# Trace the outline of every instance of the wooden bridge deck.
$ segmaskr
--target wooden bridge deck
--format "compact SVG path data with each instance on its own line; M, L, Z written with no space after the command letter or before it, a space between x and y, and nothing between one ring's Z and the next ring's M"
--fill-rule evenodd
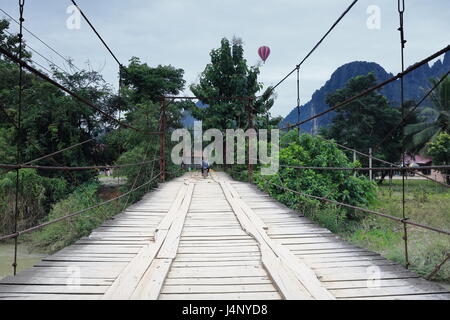
M161 185L158 189L146 195L142 200L93 231L91 235L44 259L32 268L19 273L16 277L7 277L0 281L0 299L450 299L450 291L415 274L373 252L351 245L269 197L250 184L234 181L222 173L214 173L212 178L204 179L197 173L190 173ZM378 273L379 281L370 280Z

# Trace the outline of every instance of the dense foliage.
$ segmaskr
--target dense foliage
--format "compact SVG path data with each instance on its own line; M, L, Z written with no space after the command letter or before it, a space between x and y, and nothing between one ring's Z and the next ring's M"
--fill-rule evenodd
M267 122L268 113L274 102L272 96L273 91L269 88L259 98L255 95L264 87L258 81L259 68L256 66L249 67L243 55L244 51L241 39L234 38L231 43L227 38L222 39L220 48L214 49L210 52L211 62L206 65L205 69L201 74L198 84L191 85L190 89L196 96L202 98L203 102L208 104L209 108L204 108L192 107L192 113L195 118L203 121L204 128L216 128L221 130L231 128L246 128L249 124L248 120L249 108L254 115L255 127L261 127L266 126ZM247 100L229 99L231 97L245 97L253 99L250 107Z
M19 90L19 68L15 63L0 55L0 140L0 163L14 164L18 161L23 163L87 140L91 141L51 157L40 160L34 164L45 166L84 166L143 162L159 156L159 135L152 135L127 129L119 129L118 125L83 103L79 102L47 82L28 72L23 73L23 92L21 130L18 130L19 112L18 96ZM183 70L168 66L151 67L134 56L128 66L121 70L122 85L119 94L114 93L111 86L105 82L99 72L92 70L72 70L64 72L54 66L49 76L78 95L91 102L102 111L144 131L159 131L159 120L161 95L177 95L184 87ZM63 210L58 211L59 201L71 201L64 199L73 190L87 190L84 205L96 203L98 199L90 186L96 181L98 174L97 170L79 171L47 170L20 170L19 207L19 230L37 223L51 219L54 215L48 213L52 207L61 215ZM2 234L13 230L15 194L15 172L0 171L0 230ZM141 167L128 167L115 173L127 177L127 183L120 191L124 192L149 180L150 176L157 173L155 162ZM14 53L18 52L19 37L6 32L10 24L5 20L0 20L0 45ZM172 103L167 110L167 125L169 130L179 127L183 103ZM129 203L138 199L142 192L156 184L150 184L131 197ZM25 50L24 58L32 65L32 54ZM170 134L166 134L168 154L170 151ZM66 215L82 205L63 211ZM17 158L17 145L20 145L20 158Z
M427 154L433 157L434 164L441 165L450 165L450 134L445 132L441 132L435 139L434 141L427 143ZM447 184L450 184L450 170L446 169L440 171L446 175Z
M376 146L401 120L401 114L399 110L390 106L388 100L383 96L375 92L372 92L336 110L336 115L333 119L331 125L324 133L326 138L334 139L338 142L352 148L368 153L368 149ZM358 76L349 80L346 86L327 96L327 102L331 107L375 85L377 80L374 75L370 73L365 76ZM398 161L401 153L400 137L401 131L398 129L374 155L385 160L392 162Z
M311 135L307 134L298 135L297 130L292 130L281 137L280 168L278 174L271 176L262 176L258 174L256 177L258 185L274 197L289 206L307 214L311 214L322 207L320 201L290 192L273 185L268 182L307 194L326 198L358 206L367 206L375 197L376 186L363 176L353 176L352 171L336 170L322 170L298 169L285 167L281 165L298 166L327 167L351 167L355 165L349 161L344 153L333 144ZM351 212L347 211L347 216L351 218Z
M437 86L430 95L431 101L431 105L420 112L421 117L420 122L411 124L405 127L406 140L408 149L411 153L417 153L425 150L427 142L432 142L436 140L440 133L450 133L450 78L446 77L438 86L436 79L430 79L431 86Z

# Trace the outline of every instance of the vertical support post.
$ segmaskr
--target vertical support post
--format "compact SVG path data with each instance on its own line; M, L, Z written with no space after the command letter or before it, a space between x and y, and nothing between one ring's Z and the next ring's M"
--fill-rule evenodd
M405 210L406 201L405 194L405 188L406 170L402 170L402 209L403 233L405 261L405 267L408 268L409 267L408 246L408 241L407 226L405 222L403 222L407 220ZM403 73L405 69L404 56L404 50L406 41L404 35L404 27L403 23L404 21L403 17L405 8L405 0L398 0L399 26L398 30L400 33L401 62L401 70ZM403 75L400 79L400 96L402 119L406 118L405 117L404 89L404 79ZM402 169L406 168L405 167L405 155L406 151L404 145L405 141L404 130L405 121L402 121L402 146L401 150L402 162Z
M353 151L353 162L356 163L357 159L356 155L356 151ZM353 176L356 177L357 173L355 170Z
M120 66L119 67L119 83L118 94L120 103L122 102L121 98L122 86L122 70ZM119 141L123 140L120 138L122 137L120 128L121 129L120 124L118 128L119 137ZM120 178L118 174L117 176L117 184L118 188L120 184ZM118 120L120 121L121 119L121 111L119 108ZM119 154L123 153L122 152L121 144L119 144ZM111 169L114 170L116 169ZM109 169L108 172L110 171ZM118 169L117 171L119 171ZM108 176L109 178L109 175Z
M300 87L299 70L299 66L298 64L296 69L297 71L297 121L299 124L300 120ZM298 125L298 133L300 137L300 125Z
M18 166L21 162L21 155L22 133L21 121L22 117L23 89L24 89L23 78L23 67L20 62L19 71L19 85L18 108L17 133L17 146L16 159ZM18 167L16 170L15 193L14 228L14 233L17 233L18 221L20 215L19 212L19 198L20 176L20 170ZM23 16L25 0L19 0L19 16L20 14L19 23L19 59L22 63L23 53L23 24L24 20ZM13 275L16 276L17 272L17 264L18 242L18 234L14 238L14 259L12 264L13 268Z
M249 154L248 165L248 180L251 184L253 181L253 159L251 159L252 156L256 156L257 155L252 155L250 151L250 143L251 137L249 137L249 149L248 156ZM254 128L253 119L252 104L252 100L250 97L247 102L248 116L248 129L252 129Z
M160 181L163 182L165 181L165 172L166 168L165 157L165 133L166 127L165 129L166 123L166 105L165 98L164 96L161 100L160 119L160 134L159 132L160 138L160 173L161 173L160 177Z
M372 148L369 148L369 168L372 169ZM373 179L373 174L372 170L369 170L369 180L372 181Z

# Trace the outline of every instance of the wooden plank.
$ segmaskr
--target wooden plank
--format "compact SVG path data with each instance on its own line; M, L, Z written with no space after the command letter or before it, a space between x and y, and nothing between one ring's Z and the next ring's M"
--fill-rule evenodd
M235 285L258 284L272 284L272 280L266 276L255 276L251 277L224 277L216 278L218 277L212 278L166 278L164 285L178 285L182 286L187 285Z
M208 293L206 294L202 293L180 294L160 294L159 299L164 300L197 300L195 299L204 300L277 300L281 299L280 293L273 291L275 292L252 292L230 293Z
M133 299L146 300L155 300L159 297L161 290L163 284L168 272L172 262L172 259L162 258L164 259L158 258L153 260L151 265L143 277L131 298Z
M106 290L108 286L104 286L74 285L10 285L0 284L0 293L22 293L45 294L56 294L54 293L63 294L103 294Z
M315 299L334 299L333 295L325 289L315 275L314 272L292 255L292 253L281 246L270 238L266 232L267 227L252 210L240 199L229 199L229 193L227 199L229 200L238 202L237 206L243 208L242 212L245 216L241 217L243 221L251 221L255 226L255 236L262 247L263 244L267 245L268 249L262 252L269 252L269 248L278 258L280 262L269 261L263 259L263 263L266 262L268 267L272 268L276 267L276 264L281 264L289 275L285 280L278 279L278 280L282 286L284 281L289 281L290 289L294 289L291 287L296 284L299 288L298 290L302 292L303 298L307 298L311 297ZM221 183L222 188L232 188L230 184ZM274 273L270 273L273 278L276 271L273 270ZM286 298L290 298L284 292L283 293ZM240 210L234 208L235 212ZM224 193L227 195L224 189Z
M380 296L376 297L363 297L351 298L347 298L347 300L450 300L450 294L441 293L439 294L423 294L401 295Z
M431 289L424 288L420 288L413 286L401 286L399 287L386 287L364 288L335 289L331 290L337 298L354 298L369 297L392 296L406 295L427 294L450 294L450 291L444 289L430 288Z
M205 293L209 294L226 293L234 293L257 292L276 292L273 287L271 283L267 284L247 284L217 285L166 285L161 292L161 294L174 294L197 293Z
M282 296L288 299L310 299L311 297L307 292L301 283L298 282L292 270L288 269L270 248L257 229L249 219L245 214L237 199L233 197L230 190L231 186L225 183L220 181L220 185L228 202L231 206L243 229L248 233L253 235L259 244L262 256L262 263L269 273L270 276L274 281L279 289Z
M218 267L217 266L213 267L202 267L180 268L171 268L168 275L168 278L205 278L203 277L211 278L218 277L216 278L227 277L237 277L260 276L267 276L266 271L261 268L253 266L238 267L228 266L222 266Z
M126 267L123 272L119 275L111 286L102 298L103 299L129 299L132 295L147 270L150 266L152 261L156 256L168 232L168 230L185 195L187 190L186 186L183 184L179 189L176 197L168 213L161 222L155 234L155 242L147 245L140 251Z
M161 259L174 259L176 256L181 235L183 229L184 223L192 198L194 188L194 184L190 183L189 185L182 203L177 211L177 215L172 224L165 240L159 252L157 257Z
M36 285L67 285L69 279L63 278L59 278L43 277L28 275L30 276L24 275L19 274L15 276L9 276L2 279L0 283L3 285L27 285L31 284ZM112 285L113 279L108 279L86 278L80 278L76 280L80 285L103 286L107 286Z

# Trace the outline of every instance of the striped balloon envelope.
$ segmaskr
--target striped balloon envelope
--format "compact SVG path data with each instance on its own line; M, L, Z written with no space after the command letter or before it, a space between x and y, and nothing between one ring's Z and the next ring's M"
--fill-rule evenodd
M258 53L261 59L262 59L264 63L269 56L270 54L270 48L266 46L262 46L258 49Z

